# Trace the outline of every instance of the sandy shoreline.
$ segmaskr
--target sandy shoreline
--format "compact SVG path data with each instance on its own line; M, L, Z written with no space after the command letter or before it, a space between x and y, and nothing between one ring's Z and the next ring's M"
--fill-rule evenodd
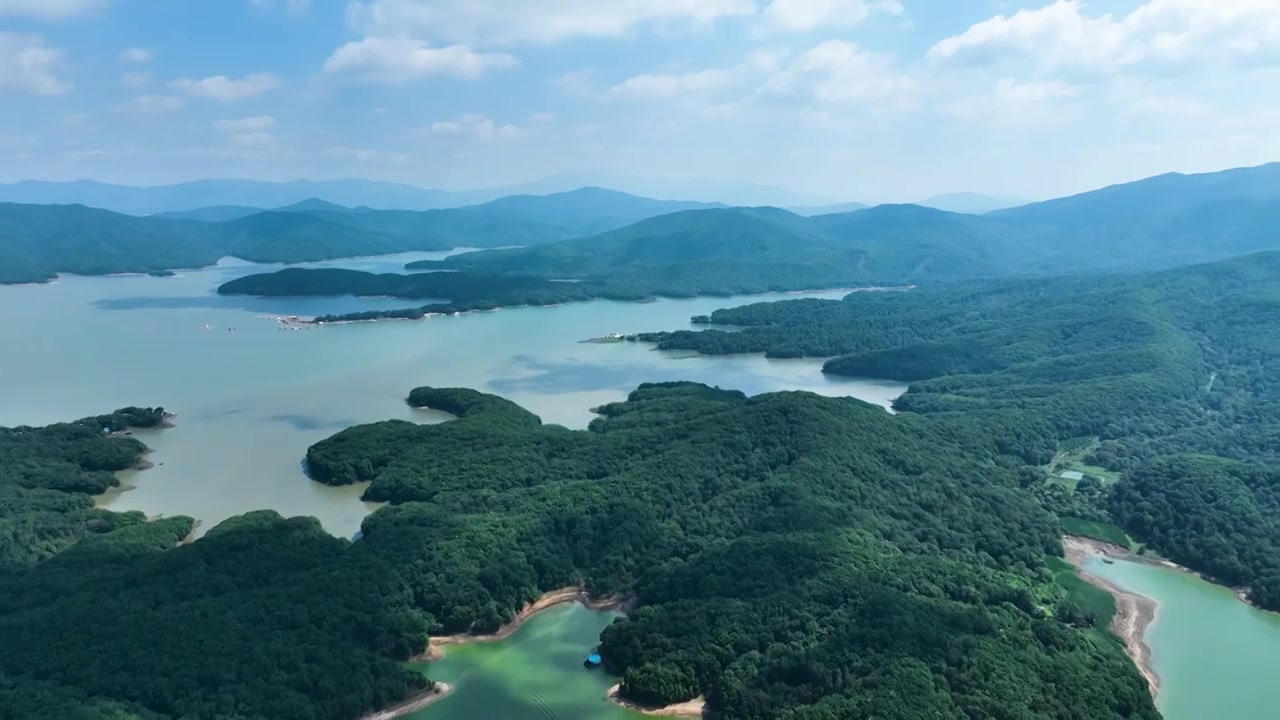
M1066 560L1076 567L1077 573L1083 580L1115 596L1117 611L1110 629L1123 640L1128 655L1132 659L1147 682L1154 698L1159 692L1160 680L1151 663L1151 650L1145 640L1145 634L1158 617L1159 605L1154 599L1125 590L1102 578L1085 571L1085 563L1093 557L1113 557L1128 558L1132 554L1125 548L1084 537L1067 536L1063 538Z
M390 720L416 712L441 699L451 692L452 687L445 683L436 682L432 689L419 694L389 708L364 715L358 720Z
M620 685L615 684L606 691L606 696L612 702L622 707L651 716L666 717L702 718L705 713L705 700L701 696L688 701L673 704L662 707L651 707L635 703L619 696Z
M599 599L592 599L582 587L571 586L548 592L522 609L512 621L493 633L485 634L460 634L430 637L427 650L413 659L421 661L432 661L444 658L444 647L459 644L493 642L508 638L533 616L540 612L559 605L578 602L590 609L598 611L625 610L630 604L629 599L618 597Z

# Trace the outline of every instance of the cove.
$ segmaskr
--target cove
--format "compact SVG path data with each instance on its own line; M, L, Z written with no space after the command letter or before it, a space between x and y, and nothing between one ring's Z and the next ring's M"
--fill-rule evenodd
M1170 568L1119 559L1109 564L1095 557L1086 563L1087 571L1110 582L1124 590L1152 598L1160 604L1155 620L1144 636L1151 649L1152 666L1160 678L1161 689L1156 702L1166 720L1204 720L1208 718L1229 718L1233 720L1271 720L1280 706L1280 685L1274 682L1274 669L1280 662L1280 615L1264 612L1238 600L1230 589Z
M260 298L216 296L214 289L231 278L280 268L234 261L165 278L143 276L63 277L50 285L0 286L0 425L44 424L92 415L126 405L161 405L179 414L174 429L137 434L152 450L153 469L121 476L134 489L105 495L100 502L111 509L196 517L204 528L249 510L271 508L287 516L315 516L332 533L350 538L374 506L359 501L363 487L332 488L308 480L301 463L308 446L351 425L388 419L440 422L444 415L409 409L403 399L418 385L469 387L506 396L551 422L582 429L593 418L589 408L618 400L646 381L692 380L753 393L807 389L821 394L854 396L886 407L906 389L902 383L833 378L820 373L822 360L769 360L760 356L707 357L658 352L638 343L584 344L580 341L614 332L639 332L689 328L689 318L723 307L786 297L842 297L844 292L660 301L646 304L600 301L542 308L519 308L418 321L362 323L284 331L263 315L311 315L403 307L406 301L387 298ZM308 265L395 273L411 260L439 258L450 253L414 253Z
M501 718L511 720L638 720L647 716L618 706L606 698L606 691L618 681L601 670L586 670L582 663L585 656L598 642L599 635L618 614L590 610L578 603L556 605L532 616L508 638L493 642L450 645L443 660L414 665L432 679L446 683L453 689L446 697L420 711L402 717L418 720L471 720L475 718Z

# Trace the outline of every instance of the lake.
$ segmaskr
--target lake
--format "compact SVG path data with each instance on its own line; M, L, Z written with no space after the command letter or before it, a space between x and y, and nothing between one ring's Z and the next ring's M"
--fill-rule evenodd
M1172 569L1121 560L1108 564L1095 557L1086 564L1087 571L1129 591L1153 598L1160 604L1157 618L1145 635L1152 652L1152 664L1162 683L1157 703L1166 720L1205 720L1213 717L1234 720L1272 720L1280 707L1280 686L1271 675L1280 663L1280 615L1265 613L1239 601L1231 590Z
M452 693L428 707L405 717L414 720L471 720L475 718L500 718L506 720L638 720L647 716L612 704L604 694L618 680L599 670L587 670L581 665L585 656L598 642L599 635L617 614L591 611L578 603L555 606L531 617L514 634L502 641L448 646L443 660L415 665L431 678L450 684Z
M413 303L387 298L253 298L216 296L214 289L232 278L280 268L234 261L165 278L142 276L64 277L49 285L0 287L0 425L43 424L103 413L125 405L161 405L178 414L176 428L137 434L152 450L153 469L121 475L133 489L104 496L102 503L111 509L196 517L204 530L224 519L257 508L317 517L330 532L350 537L373 507L358 500L362 487L332 488L307 480L301 464L308 446L350 425L394 418L437 423L444 415L410 409L403 400L414 386L466 386L508 397L553 423L581 429L591 420L590 407L622 399L642 381L694 380L755 394L787 388L854 396L886 407L906 389L902 383L831 378L821 374L822 360L769 360L759 356L701 357L658 352L643 343L581 344L582 340L606 334L690 328L689 318L722 307L798 295L660 301L646 304L600 301L544 308L520 308L427 320L348 324L285 332L264 315L313 315L406 306ZM439 258L449 253L412 253L311 265L394 273L411 260ZM838 299L844 292L808 294Z

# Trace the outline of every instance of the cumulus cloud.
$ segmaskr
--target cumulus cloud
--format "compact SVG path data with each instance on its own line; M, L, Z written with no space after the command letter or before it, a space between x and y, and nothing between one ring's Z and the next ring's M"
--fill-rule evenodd
M805 32L836 27L852 27L862 23L877 13L894 16L902 15L905 11L899 0L771 0L761 13L762 29L795 32Z
M604 96L610 99L643 100L649 101L691 97L706 98L731 89L740 88L777 70L783 57L781 53L764 50L759 50L749 54L740 64L729 68L716 68L680 73L647 73L628 78L605 91Z
M986 122L994 119L1006 124L1030 121L1041 121L1054 115L1056 110L1051 103L1076 97L1080 92L1078 88L1056 81L1037 81L1019 82L1006 77L998 80L989 91L966 94L941 106L942 113L961 119L980 119Z
M458 42L494 45L521 42L552 43L577 37L605 37L622 35L642 24L660 23L706 26L721 18L753 15L756 11L754 0L543 0L537 2L517 2L506 0L362 0L349 4L347 15L348 25L368 35L411 33Z
M1022 10L1010 16L1001 15L971 26L964 32L938 42L927 53L931 60L971 67L989 66L1004 62L1031 63L1041 71L1076 69L1111 71L1127 67L1174 62L1236 60L1273 52L1280 41L1280 3L1268 0L1150 0L1126 15L1093 14L1078 0L1059 0L1038 9Z
M42 95L59 95L70 91L72 86L58 77L56 73L65 62L62 50L48 46L40 36L0 31L0 92L6 89L17 90Z
M231 133L247 133L262 132L272 129L276 124L275 118L270 116L257 116L231 120L220 120L213 122L214 129L220 132Z
M423 42L404 36L390 37L370 37L348 43L337 49L324 64L324 71L329 74L348 75L368 81L389 84L401 83L428 76L446 76L468 79L477 78L489 71L514 66L516 59L506 54L476 52L463 45L432 47Z
M121 62L142 64L150 62L153 56L149 49L137 47L128 48L121 52L119 58Z
M401 163L406 162L411 158L408 154L400 152L389 152L372 149L340 145L326 148L323 154L328 157L350 159L362 162L378 162Z
M146 94L135 97L116 107L116 111L140 114L160 114L177 111L185 105L182 98L170 95Z
M221 102L233 102L256 97L280 86L280 79L271 74L259 73L235 79L224 76L213 76L198 80L182 79L174 81L170 84L173 89L190 97L210 99Z
M0 0L0 16L19 16L43 19L63 19L78 16L103 6L107 4L107 0Z
M152 74L145 72L128 72L121 76L121 83L126 87L136 89L141 88L149 84L152 78Z
M264 132L243 132L230 134L227 138L228 142L237 147L245 149L262 149L274 147L277 141L274 135Z
M524 137L527 133L526 129L510 124L498 124L486 114L480 113L472 113L462 115L454 119L435 122L429 128L431 134L438 136L464 136L484 140L512 140Z
M893 65L893 58L883 54L866 51L853 43L839 40L829 40L815 46L792 61L766 81L759 89L759 95L773 98L810 100L822 103L883 100L912 90L913 80Z

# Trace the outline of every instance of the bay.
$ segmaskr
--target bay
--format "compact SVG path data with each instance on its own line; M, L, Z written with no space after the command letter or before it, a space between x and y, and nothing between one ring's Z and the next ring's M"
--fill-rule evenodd
M644 304L599 301L544 308L518 308L426 320L347 324L288 331L263 316L312 315L406 306L406 301L387 298L253 298L217 296L214 289L232 278L279 268L234 261L165 278L144 276L64 277L51 284L0 287L0 425L44 424L106 412L124 405L160 405L179 414L174 429L138 433L153 450L150 470L121 474L129 489L102 497L102 504L113 509L196 516L204 530L226 518L254 509L272 508L287 516L314 515L332 533L350 537L374 506L359 501L361 487L331 488L307 480L302 464L307 446L354 424L395 418L436 423L445 416L408 408L403 400L413 386L465 386L509 397L553 423L581 429L593 418L589 408L621 399L643 381L693 380L754 393L790 389L854 396L887 407L906 387L899 383L825 377L819 360L771 360L758 356L706 357L663 353L638 343L583 344L579 341L609 333L688 328L690 317L720 308L793 295L667 300ZM393 272L412 260L444 257L448 253L411 253L309 265ZM807 294L838 299L843 291Z
M1211 717L1235 720L1272 720L1280 706L1280 685L1274 682L1271 674L1280 662L1280 614L1266 613L1238 600L1231 590L1175 569L1117 559L1109 565L1094 557L1086 565L1087 571L1125 590L1155 599L1159 604L1156 619L1144 636L1151 650L1152 665L1162 684L1156 702L1166 720L1204 720Z
M422 710L404 717L414 720L469 720L473 718L502 718L506 720L638 720L647 716L618 706L606 698L606 691L618 681L599 670L587 670L581 665L585 656L598 642L599 635L618 614L592 611L577 603L554 606L531 617L515 633L501 641L448 646L444 660L416 665L424 674L451 687L450 694Z

